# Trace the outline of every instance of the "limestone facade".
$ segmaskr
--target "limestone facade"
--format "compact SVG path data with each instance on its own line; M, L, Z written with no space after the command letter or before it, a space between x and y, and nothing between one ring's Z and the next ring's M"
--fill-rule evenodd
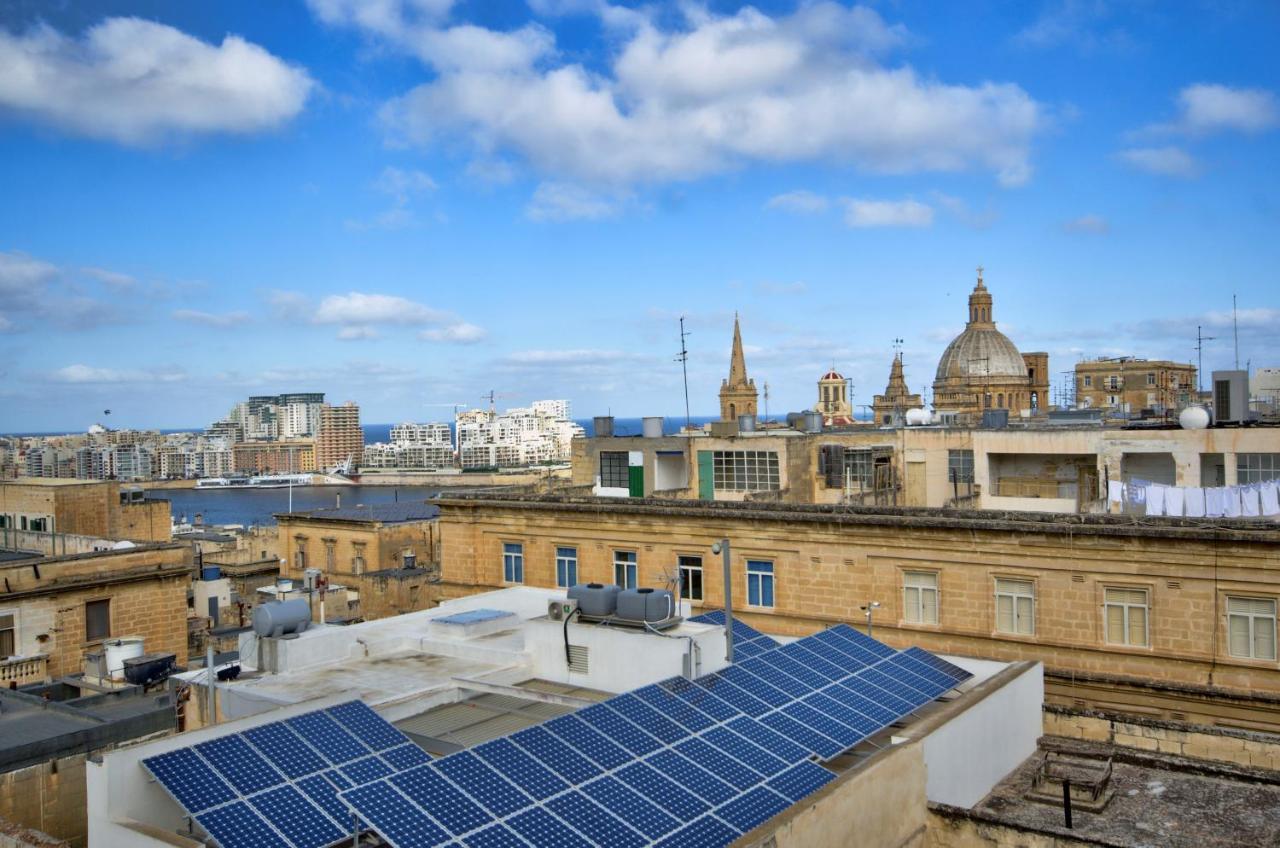
M901 353L897 353L894 358L885 392L874 396L872 405L874 422L878 425L903 425L905 413L910 409L923 408L922 396L910 392L905 381Z
M1196 369L1194 365L1162 360L1148 360L1130 357L1119 357L1080 362L1075 365L1075 382L1076 404L1083 407L1111 409L1135 413L1147 409L1162 411L1182 408L1196 399Z
M171 533L171 514L169 501L142 497L135 487L124 487L117 481L97 481L49 478L19 478L12 481L0 481L0 540L4 529L73 534L105 539L139 541L168 541Z
M866 623L860 607L875 600L874 634L891 645L1007 661L1038 660L1046 664L1046 697L1087 707L1177 713L1230 725L1280 731L1280 663L1234 655L1228 631L1228 598L1251 598L1280 603L1280 530L1139 525L1114 517L1002 516L998 519L935 511L756 504L702 504L673 501L474 496L441 500L442 592L448 597L504 586L504 545L519 545L524 584L556 587L558 555L573 549L579 582L613 582L618 552L636 555L639 586L663 586L682 557L701 557L703 597L691 599L695 607L718 608L724 603L721 565L709 547L720 538L731 539L735 610L765 632L801 635L837 622ZM751 563L767 563L773 604L751 606L749 573L762 572ZM1131 603L1132 631L1117 630L1112 610L1118 597Z

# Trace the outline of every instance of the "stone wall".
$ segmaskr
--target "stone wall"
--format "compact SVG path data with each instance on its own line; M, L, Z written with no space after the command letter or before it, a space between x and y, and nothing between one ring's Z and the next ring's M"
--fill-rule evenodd
M924 848L1100 848L1112 848L1113 843L1079 840L1017 826L988 817L970 810L935 804L929 804L926 835L923 844Z
M0 774L0 818L25 828L31 828L78 848L87 845L85 754L78 754ZM12 845L34 845L57 844L34 841L14 841ZM0 830L0 848L6 845L4 831Z

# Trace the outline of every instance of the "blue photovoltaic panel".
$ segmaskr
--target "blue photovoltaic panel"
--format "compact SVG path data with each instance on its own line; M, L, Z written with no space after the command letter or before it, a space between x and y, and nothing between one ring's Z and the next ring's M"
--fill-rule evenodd
M513 817L506 823L537 848L588 848L590 844L568 827L545 810L539 807L535 807Z
M784 672L778 667L769 663L763 658L757 657L738 663L737 667L759 677L770 685L784 692L793 698L802 696L812 691L812 687L804 682Z
M744 833L749 831L788 807L790 803L780 795L764 786L759 786L715 810L716 816Z
M534 726L513 734L509 738L524 749L540 762L571 784L582 783L600 774L601 770L582 755L546 730L539 726Z
M643 755L659 748L661 744L653 737L640 729L603 703L599 703L578 711L575 715L634 754Z
M595 845L625 848L642 848L649 840L578 791L570 791L548 801L546 806L554 813Z
M892 662L934 685L944 692L954 687L957 683L954 679L929 665L906 653L901 653L892 658Z
M760 655L759 660L772 666L784 673L798 680L807 686L809 691L821 688L831 682L828 678L813 671L801 662L777 650Z
M284 783L284 777L250 747L248 743L238 735L229 735L197 744L193 748L242 796L273 786Z
M892 655L897 652L892 648L864 634L845 624L841 624L829 629L830 633L842 638L847 642L855 646L861 647L882 659Z
M290 848L289 844L256 813L241 801L237 801L196 816L196 820L205 831L224 848Z
M672 750L662 750L646 761L664 775L711 806L716 806L734 797L737 793L736 789L718 776Z
M681 822L689 821L706 811L712 805L677 783L681 779L675 775L666 776L643 762L635 762L616 772L617 779L636 791L641 796L652 801ZM673 759L686 764L689 770L697 767L671 752L665 752ZM732 796L732 790L724 783L722 792ZM602 778L598 783L613 778Z
M327 768L329 764L298 736L281 723L273 723L252 728L244 731L243 736L271 762L292 780Z
M853 669L847 669L826 660L816 653L808 649L804 641L800 641L789 644L777 650L785 656L789 656L798 661L808 668L825 677L828 681L841 679L849 674Z
M776 712L761 718L761 723L783 736L805 746L823 759L828 759L842 752L844 748L840 743L814 729L807 727L800 721L780 712Z
M380 834L399 848L432 848L450 841L451 837L430 818L396 792L384 780L349 790L344 797L361 811L361 815Z
M502 817L530 805L530 798L470 751L463 751L437 761L436 766L443 774L466 791L495 816Z
M875 652L834 630L830 629L818 632L811 637L814 646L820 645L827 649L848 657L850 662L856 663L859 667L872 664L885 657L881 653ZM837 663L852 670L857 670L852 667Z
M770 637L751 627L740 619L735 618L733 624L733 631L735 646L741 641L752 641L763 640L776 647L778 643ZM727 619L723 610L714 610L691 618L690 621L713 624L724 626Z
M728 722L724 726L738 733L787 762L796 762L807 758L812 752L768 727L759 721L745 716L740 716Z
M381 751L410 742L408 738L361 701L351 701L329 708L325 711L360 740L375 751Z
M144 760L143 764L189 813L195 813L235 799L237 795L233 789L224 781L190 749L179 749Z
M903 653L915 658L948 676L957 682L961 682L972 677L971 673L951 663L925 651L917 647L912 647Z
M698 738L692 738L674 747L676 751L708 771L741 790L748 788L761 780L761 775L753 769L737 761L722 751Z
M834 740L842 744L842 749L848 747L863 738L863 734L815 709L802 702L796 702L782 709L782 713Z
M338 796L338 789L321 775L313 775L297 781L297 786L304 795L317 805L337 823L347 830L352 827L352 814L345 804Z
M406 770L415 766L430 762L431 758L418 745L410 743L393 748L382 752L381 757L396 770Z
M919 704L915 702L915 698L907 700L889 691L882 686L859 674L848 679L842 685L861 693L866 697L882 705L887 709L900 716L904 716L912 712ZM918 695L921 704L926 700L923 695Z
M855 677L864 680L889 692L912 705L913 709L930 700L931 697L883 670L880 665L860 671Z
M793 804L835 779L835 775L826 769L809 761L802 761L769 780L766 785Z
M527 848L527 843L514 832L500 822L464 838L463 843L469 848Z
M611 811L645 836L650 842L678 828L682 822L673 817L614 777L604 776L583 786L581 791L603 808Z
M708 731L699 738L765 776L769 776L784 770L788 764L759 746L725 727L719 727Z
M339 829L311 803L291 785L283 785L252 797L249 802L265 820L273 824L297 848L323 848L348 835L345 831Z
M832 644L826 640L820 640L815 637L806 640L805 645L809 650L848 673L855 671L874 662L875 658L867 654L866 660L855 657ZM846 645L850 651L857 650Z
M582 755L604 770L610 770L631 761L632 755L576 716L570 713L545 723L541 726L569 744Z
M711 694L708 690L682 678L673 678L658 685L670 692L715 721L725 721L742 713L723 700Z
M874 734L885 725L847 706L834 698L822 693L815 693L805 698L802 702L867 736Z
M344 729L333 719L321 711L315 711L284 720L287 725L305 739L333 764L341 764L368 754L369 750Z
M651 735L668 744L674 743L690 736L689 731L652 708L633 694L625 694L607 700L607 705Z
M778 647L773 643L769 643L762 639L739 643L736 640L733 646L734 658L735 661L755 656L763 652Z
M711 726L715 723L709 716L693 707L667 690L656 684L652 684L635 691L633 694L691 732L697 732Z
M922 676L909 667L910 659L901 655L896 655L882 663L879 667L888 675L910 687L930 697L934 698L950 689L951 685L949 681L940 683Z
M539 801L567 788L567 784L561 779L538 763L507 739L503 738L490 741L473 749L479 756L518 787Z
M656 848L688 848L692 846L721 846L729 844L739 835L735 830L713 816L708 815L700 818L659 842Z
M480 827L490 821L491 816L465 796L434 768L430 766L423 766L391 776L387 781L433 817L452 834L459 835Z
M371 782L391 774L394 770L377 756L369 756L340 767L340 771L355 785Z
M752 716L759 716L769 712L771 708L768 704L728 681L722 674L717 673L699 678L695 682L697 686L705 689L729 704L738 712Z
M841 683L835 685L832 689L824 690L841 703L874 720L882 726L887 726L899 720L902 716L901 712L889 708L867 696L864 692L870 687L858 685L856 678L852 678L850 684Z
M720 676L772 707L778 707L790 702L794 698L784 691L773 686L758 676L735 664L721 671Z

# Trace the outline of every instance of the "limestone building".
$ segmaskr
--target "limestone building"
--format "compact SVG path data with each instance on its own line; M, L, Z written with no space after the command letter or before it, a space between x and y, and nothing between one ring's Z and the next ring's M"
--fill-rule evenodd
M364 440L360 424L359 407L356 403L349 401L340 406L322 405L320 412L320 427L315 446L315 459L317 467L324 472L336 468L357 466L362 459Z
M12 481L0 482L0 539L13 531L37 534L73 534L117 540L168 542L171 532L170 501L145 496L140 489L109 481L22 477Z
M934 384L934 407L944 420L956 423L974 423L987 409L1006 409L1012 416L1040 410L1046 405L1049 389L1048 354L1043 352L1022 354L1010 339L997 330L993 312L993 298L985 286L980 266L975 287L969 298L969 314L965 330L948 345L939 361Z
M903 370L902 355L899 351L894 358L885 392L874 396L872 408L874 421L877 425L902 425L906 410L924 407L921 395L910 393L905 381Z
M818 401L815 408L823 414L825 424L829 426L838 426L853 423L852 407L848 395L848 383L844 377L836 371L834 367L818 381Z
M1133 357L1098 358L1075 365L1076 405L1084 407L1113 409L1125 412L1137 412L1148 409L1160 413L1187 405L1194 399L1196 380L1196 369L1194 365L1162 360L1149 360Z
M729 377L722 384L719 394L722 421L736 422L741 415L757 416L758 394L753 380L748 378L745 363L738 319L735 314L734 330Z

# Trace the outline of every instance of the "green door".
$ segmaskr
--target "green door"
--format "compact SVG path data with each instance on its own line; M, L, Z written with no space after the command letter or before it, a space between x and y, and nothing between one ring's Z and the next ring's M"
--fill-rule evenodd
M644 498L644 471L643 466L628 466L629 497Z
M714 468L712 451L698 451L697 459L698 471L698 495L700 499L714 500Z

